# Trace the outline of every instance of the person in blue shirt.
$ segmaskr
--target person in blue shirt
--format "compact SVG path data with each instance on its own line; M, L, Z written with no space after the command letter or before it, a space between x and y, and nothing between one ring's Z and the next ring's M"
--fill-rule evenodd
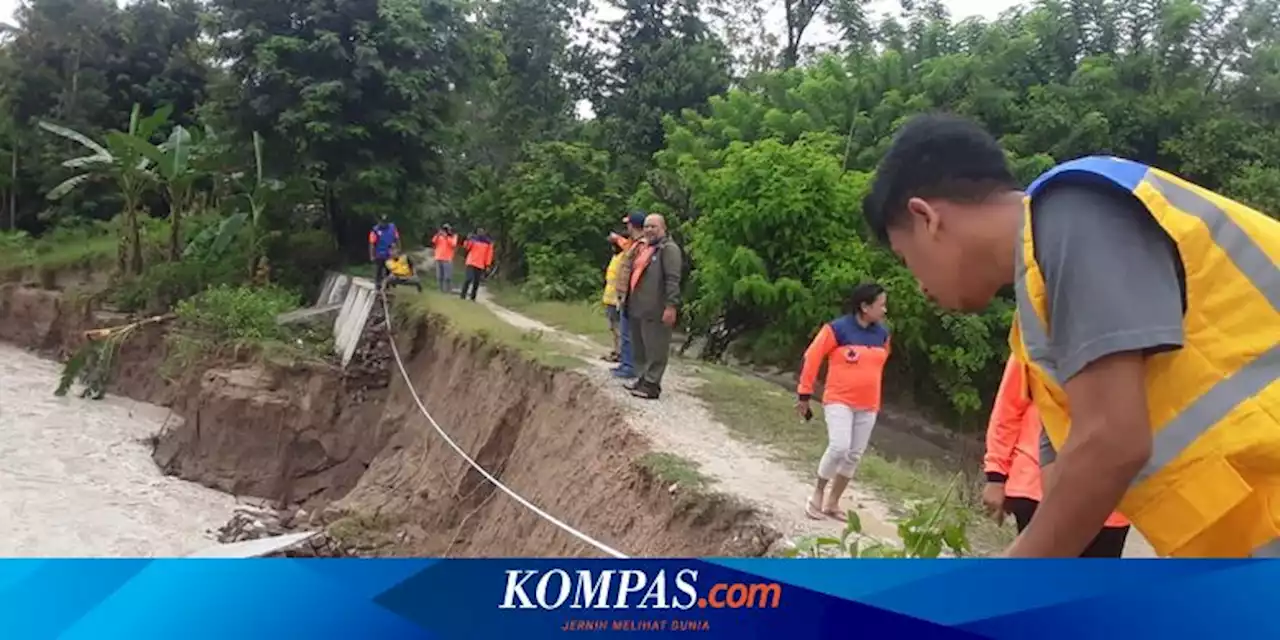
M394 257L399 249L400 239L398 231L394 223L389 222L386 214L380 214L378 223L374 225L368 236L369 252L369 258L375 269L375 283L380 290L383 281L387 274L386 261Z

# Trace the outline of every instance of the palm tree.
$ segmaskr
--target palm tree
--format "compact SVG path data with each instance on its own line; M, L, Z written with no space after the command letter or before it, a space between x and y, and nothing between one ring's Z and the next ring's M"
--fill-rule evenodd
M151 169L153 161L134 140L148 142L154 133L169 120L173 107L165 105L146 118L141 117L140 105L134 104L128 130L124 132L116 130L108 131L104 136L105 145L96 142L78 131L43 121L38 123L40 128L77 143L89 150L89 155L66 160L61 163L63 167L82 171L53 188L46 196L51 200L60 199L81 184L96 178L109 178L115 181L124 201L123 213L124 225L121 231L118 267L121 272L132 275L140 274L143 266L139 214L143 197L157 180Z

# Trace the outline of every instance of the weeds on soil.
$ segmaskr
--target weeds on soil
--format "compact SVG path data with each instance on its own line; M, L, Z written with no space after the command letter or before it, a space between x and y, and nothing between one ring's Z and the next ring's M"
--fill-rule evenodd
M821 557L844 556L852 558L937 558L945 550L958 557L969 554L968 527L972 516L968 511L955 504L954 500L963 475L958 473L941 499L918 502L911 509L908 516L899 522L897 528L898 534L903 543L901 547L870 538L863 533L859 516L853 509L847 512L846 525L840 538L822 537L800 539L796 547L782 554L787 557Z
M680 456L664 452L650 452L641 457L637 462L640 466L646 469L665 485L672 485L693 492L698 492L704 489L711 483L711 479L700 472L698 464Z

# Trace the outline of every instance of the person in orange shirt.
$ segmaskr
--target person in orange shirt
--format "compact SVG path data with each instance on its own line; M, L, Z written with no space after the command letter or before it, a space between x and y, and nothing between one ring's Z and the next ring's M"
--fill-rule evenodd
M433 256L435 260L438 287L440 291L448 293L452 291L452 275L453 261L458 243L458 238L450 224L446 223L440 229L432 238Z
M1006 513L1013 514L1019 534L1025 529L1039 505L1042 495L1041 432L1042 428L1039 414L1030 397L1023 393L1024 365L1012 356L1007 363L987 430L984 466L987 482L981 497L988 514L999 522ZM1099 533L1079 557L1121 557L1130 525L1120 513L1112 513Z
M873 282L855 287L848 302L846 315L823 326L806 351L798 388L797 412L807 421L813 417L810 402L822 363L827 363L827 375L822 401L829 442L818 466L815 489L806 506L806 514L813 519L829 518L843 520L838 503L855 472L868 444L880 408L883 370L890 352L890 335L883 322L887 314L887 297L883 287Z
M466 255L465 263L466 267L466 275L460 296L464 299L468 298L468 290L470 289L470 299L474 301L478 293L478 289L486 271L493 263L494 251L492 239L487 235L484 228L478 228L476 232L468 237L463 245Z

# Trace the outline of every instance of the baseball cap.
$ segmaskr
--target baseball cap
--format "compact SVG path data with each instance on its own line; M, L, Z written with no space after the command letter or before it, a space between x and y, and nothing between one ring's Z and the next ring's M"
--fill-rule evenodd
M645 213L638 211L633 211L627 216L623 218L623 222L635 227L643 227L646 217Z

